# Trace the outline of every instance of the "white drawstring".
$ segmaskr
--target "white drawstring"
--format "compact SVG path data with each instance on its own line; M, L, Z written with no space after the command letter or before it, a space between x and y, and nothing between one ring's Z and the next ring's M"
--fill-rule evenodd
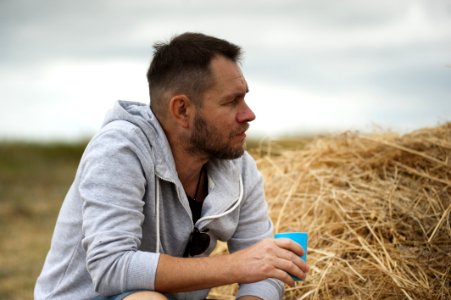
M156 249L155 253L159 253L160 249L160 220L159 216L160 196L160 185L158 177L155 174L156 188L156 196L155 194L156 200ZM244 191L243 186L242 178L240 175L239 185L240 191L238 200L231 208L224 212L216 215L208 216L199 219L196 223L200 221L209 220L219 218L224 216L228 214L237 208L240 204L243 198Z
M204 217L199 219L196 223L200 221L209 220L219 218L224 216L228 214L237 208L241 202L243 197L243 187L242 178L240 175L239 188L240 186L240 191L238 200L231 208L224 212L216 215L208 216Z
M160 220L159 215L160 195L160 185L158 177L155 174L156 188L156 233L156 248L155 253L159 253L160 247Z

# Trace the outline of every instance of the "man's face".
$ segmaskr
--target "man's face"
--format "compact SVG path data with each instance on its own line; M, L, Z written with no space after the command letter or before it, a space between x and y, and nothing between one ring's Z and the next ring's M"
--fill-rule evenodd
M255 119L255 115L245 102L245 96L248 91L248 86L238 65L232 61L220 56L213 59L211 63L212 74L214 79L214 85L206 91L204 95L202 108L196 110L196 114L194 119L193 130L190 138L191 150L206 155L210 158L229 159L239 158L244 152L244 147L246 135L245 132L249 127L248 123Z

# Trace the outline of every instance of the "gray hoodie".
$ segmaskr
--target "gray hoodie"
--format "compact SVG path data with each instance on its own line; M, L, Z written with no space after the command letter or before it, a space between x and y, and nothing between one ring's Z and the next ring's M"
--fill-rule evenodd
M35 288L35 299L91 299L100 294L113 295L129 290L141 289L154 290L155 277L160 253L181 257L194 226L190 207L182 185L178 177L169 144L161 127L148 105L134 102L119 101L107 116L101 130L89 143L82 157L75 179L66 196L57 220L50 249ZM245 153L242 157L234 160L212 160L207 164L208 184L208 195L204 201L201 218L194 224L201 230L208 229L211 240L209 248L202 256L208 256L213 250L218 240L227 241L230 253L245 248L261 240L272 236L273 226L267 214L267 205L264 198L262 178L249 154ZM241 285L237 295L254 295L266 299L281 299L284 287L280 281L269 279L261 282ZM171 299L205 299L208 289L194 292L166 295Z

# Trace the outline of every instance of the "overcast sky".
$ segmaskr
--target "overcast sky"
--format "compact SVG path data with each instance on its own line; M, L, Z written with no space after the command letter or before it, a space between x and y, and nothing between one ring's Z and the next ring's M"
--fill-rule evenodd
M251 124L250 135L270 138L285 134L298 134L352 130L369 131L379 128L403 132L451 121L451 0L410 1L406 0L340 0L285 1L245 0L214 1L210 0L168 1L141 0L133 1L109 0L83 1L53 0L0 0L0 138L22 138L39 140L60 139L68 140L89 137L98 130L106 112L118 98L148 103L148 94L145 74L152 55L152 43L165 41L173 35L187 31L197 31L227 39L243 47L245 53L242 69L251 89L247 99L258 118Z

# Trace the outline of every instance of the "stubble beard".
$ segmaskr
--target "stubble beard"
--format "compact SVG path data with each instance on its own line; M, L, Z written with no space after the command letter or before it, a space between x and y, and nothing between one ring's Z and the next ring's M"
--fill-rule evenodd
M244 153L244 144L239 147L235 147L231 146L231 140L239 134L246 130L250 126L247 122L240 128L231 132L226 141L221 138L222 134L218 128L214 126L208 126L201 113L196 113L194 124L194 129L189 139L189 145L190 143L189 151L196 154L205 155L210 159L214 158L219 159L235 159L241 157Z

